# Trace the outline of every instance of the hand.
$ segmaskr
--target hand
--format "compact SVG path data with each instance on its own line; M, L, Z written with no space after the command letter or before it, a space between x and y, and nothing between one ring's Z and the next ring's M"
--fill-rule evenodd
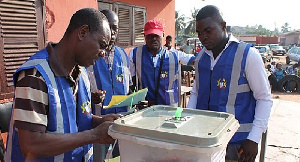
M92 118L92 122L94 128L95 128L104 122L108 121L111 122L112 122L117 119L121 117L121 115L119 114L110 114L102 116L92 115L93 120Z
M92 92L91 93L91 97L92 103L97 104L101 103L102 102L103 102L105 95L106 91L96 90L98 91Z
M123 117L119 114L110 114L102 116L102 122L104 122L108 121L113 122L115 120L121 118L119 117Z
M148 107L148 101L140 101L137 105L136 103L136 108L139 110L141 110L147 107Z
M254 162L256 157L258 153L258 144L255 142L248 139L246 139L242 144L238 152L239 158L238 162Z
M98 138L98 141L97 142L101 144L110 144L114 143L114 139L110 136L108 134L108 130L109 126L113 124L114 123L110 121L106 121L99 125L95 128L95 134Z

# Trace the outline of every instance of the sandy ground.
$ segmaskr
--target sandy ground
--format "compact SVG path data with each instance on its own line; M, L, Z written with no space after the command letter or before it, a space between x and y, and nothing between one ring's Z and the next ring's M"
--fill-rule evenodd
M272 98L274 99L278 99L288 101L300 102L300 93L293 93L277 92L272 92Z

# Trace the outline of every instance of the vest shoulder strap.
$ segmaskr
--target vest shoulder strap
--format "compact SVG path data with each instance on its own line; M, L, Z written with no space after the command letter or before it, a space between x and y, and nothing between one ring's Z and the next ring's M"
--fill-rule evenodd
M137 46L136 55L136 63L135 67L136 73L136 82L137 86L139 90L142 86L141 75L141 71L142 57L143 45L138 47Z

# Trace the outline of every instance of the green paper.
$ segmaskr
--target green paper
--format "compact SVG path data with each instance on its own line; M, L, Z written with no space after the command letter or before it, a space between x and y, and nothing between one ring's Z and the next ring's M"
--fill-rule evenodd
M105 109L117 107L129 106L129 107L139 103L140 101L144 101L145 99L146 93L147 95L148 89L146 88L143 89L138 91L135 90L135 92L129 95L113 95L110 102L108 106L103 106L104 110Z
M183 110L183 108L178 107L175 113L175 118L181 118L181 114Z
M131 109L133 104L133 99L135 95L135 93L137 86L135 86L135 88L133 92L132 100L131 101L130 108L128 109Z

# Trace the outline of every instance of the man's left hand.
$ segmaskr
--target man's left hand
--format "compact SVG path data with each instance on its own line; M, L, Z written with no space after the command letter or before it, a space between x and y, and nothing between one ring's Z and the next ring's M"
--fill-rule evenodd
M96 90L98 91L92 92L91 93L91 97L92 103L97 104L101 103L102 102L103 102L105 95L106 91Z
M117 119L121 117L123 117L119 114L110 114L101 116L93 115L92 114L93 120L93 126L94 128L103 123L107 121L112 122Z
M102 122L108 121L112 121L112 122L117 119L121 117L123 117L119 114L110 114L102 116Z
M256 157L258 153L258 145L257 143L252 141L248 139L246 139L242 144L238 152L239 156L239 160L237 161L242 162L254 162Z

